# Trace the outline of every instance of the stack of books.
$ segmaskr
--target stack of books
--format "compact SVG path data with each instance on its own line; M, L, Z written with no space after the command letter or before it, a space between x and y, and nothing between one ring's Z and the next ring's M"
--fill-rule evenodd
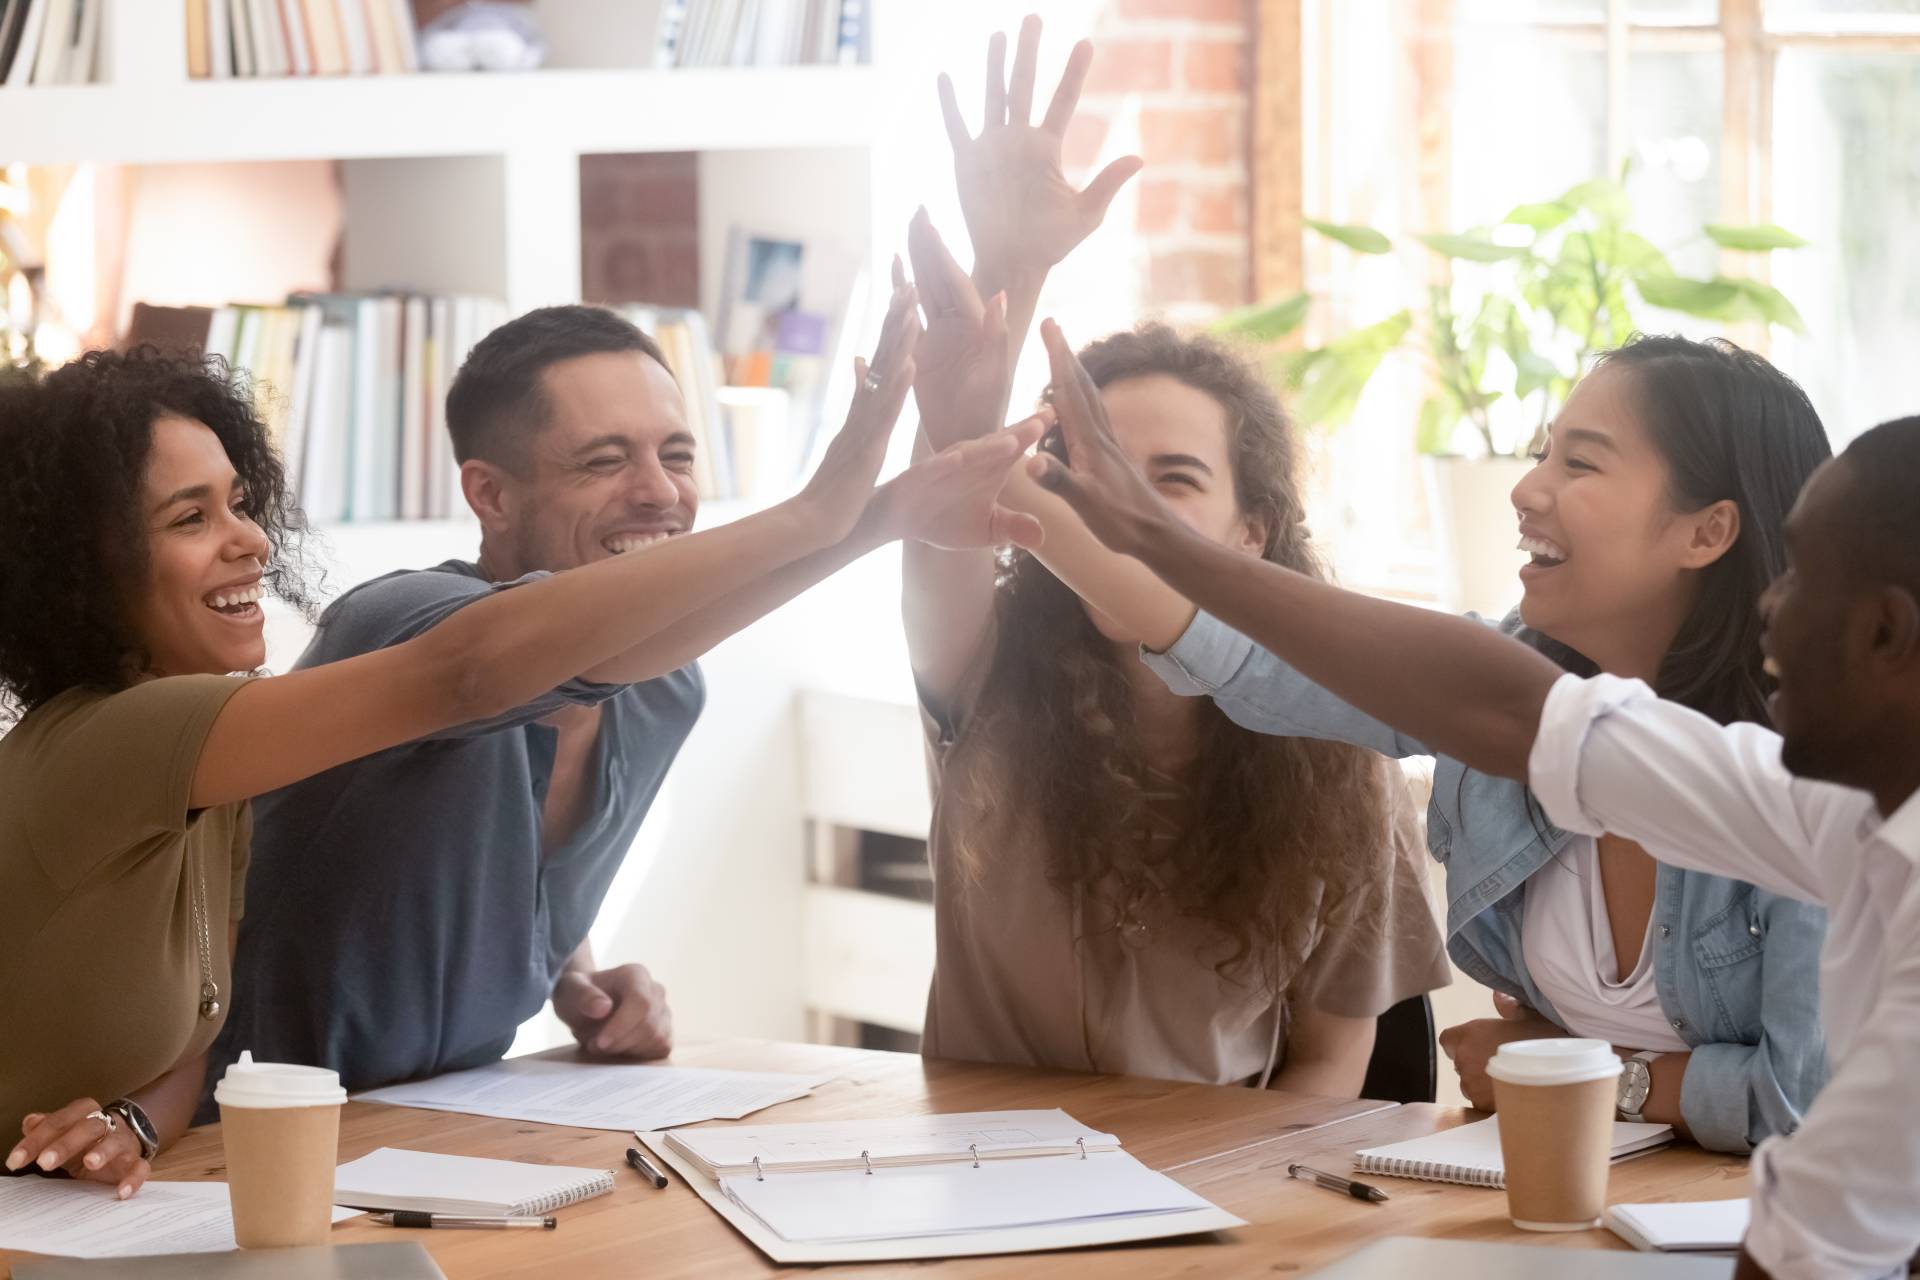
M107 0L0 0L0 86L15 87L89 83L99 79Z
M127 336L129 346L147 342L173 352L200 350L252 375L256 405L280 449L292 485L310 521L323 522L448 518L463 508L445 417L446 392L472 345L508 318L504 302L476 296L395 293L296 294L278 306L162 307L137 304Z
M701 498L710 499L740 496L740 488L722 425L717 395L719 379L715 351L704 317L696 310L627 303L616 310L657 342L683 394L688 428L695 440L694 480Z
M871 63L871 9L872 0L663 0L656 50L656 67L751 67Z
M417 71L416 28L408 0L186 0L189 75L194 78L212 78L385 74ZM139 0L143 3L161 3L165 0Z

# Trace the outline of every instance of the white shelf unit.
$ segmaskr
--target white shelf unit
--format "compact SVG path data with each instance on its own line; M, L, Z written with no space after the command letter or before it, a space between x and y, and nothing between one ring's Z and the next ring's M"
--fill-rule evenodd
M701 153L702 306L711 314L718 301L729 225L811 239L830 235L875 263L873 149L884 119L881 74L859 66L677 70L645 69L653 5L615 0L549 0L538 7L549 28L550 66L533 72L193 80L186 73L184 0L110 0L106 81L90 85L0 89L0 163L154 165L327 159L341 161L347 206L342 288L400 287L504 296L513 312L579 299L581 288L579 160L583 155L678 151Z

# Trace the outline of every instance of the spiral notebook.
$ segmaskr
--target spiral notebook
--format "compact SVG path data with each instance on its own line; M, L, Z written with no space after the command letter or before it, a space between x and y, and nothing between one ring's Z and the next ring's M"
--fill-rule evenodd
M1362 1173L1493 1188L1504 1188L1504 1170L1497 1116L1399 1143L1355 1152L1354 1169ZM1675 1139L1671 1124L1614 1122L1611 1157L1614 1162L1670 1144Z
M337 1167L333 1202L341 1206L371 1210L405 1210L458 1215L540 1215L614 1190L613 1174L609 1170L515 1162L382 1147L364 1157Z

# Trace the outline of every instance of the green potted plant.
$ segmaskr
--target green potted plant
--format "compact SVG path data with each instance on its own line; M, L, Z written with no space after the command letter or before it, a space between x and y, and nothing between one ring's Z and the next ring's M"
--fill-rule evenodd
M1331 431L1348 422L1373 375L1392 353L1411 351L1421 357L1426 390L1415 428L1440 546L1443 587L1448 607L1497 613L1512 603L1519 554L1512 549L1514 523L1505 498L1582 370L1596 353L1619 344L1642 327L1643 308L1733 323L1752 323L1804 330L1798 311L1780 291L1754 278L1724 276L1700 279L1677 275L1666 253L1631 227L1632 208L1622 181L1595 180L1578 184L1551 201L1521 204L1494 225L1414 237L1428 250L1450 261L1450 280L1430 286L1422 302L1314 347L1288 349L1285 341L1304 324L1313 304L1307 293L1246 308L1219 320L1216 330L1270 347L1270 372L1288 390L1295 417L1313 430ZM1780 227L1707 224L1700 234L1722 249L1755 254L1801 247L1806 242ZM1391 239L1373 228L1308 220L1313 231L1364 255L1391 252Z

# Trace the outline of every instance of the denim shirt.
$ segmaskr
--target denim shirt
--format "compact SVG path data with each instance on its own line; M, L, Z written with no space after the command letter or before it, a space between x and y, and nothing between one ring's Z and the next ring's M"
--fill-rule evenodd
M1823 909L1733 880L1663 865L1659 866L1651 921L1655 984L1663 1012L1692 1051L1682 1083L1681 1112L1697 1143L1710 1149L1744 1154L1765 1136L1792 1132L1827 1075L1819 1018L1816 973L1827 921ZM1437 756L1428 819L1429 851L1447 867L1448 952L1459 969L1488 987L1511 995L1559 1025L1566 1025L1529 975L1521 943L1525 883L1574 837L1551 825L1522 782L1486 775L1445 756ZM1233 721L1257 732L1343 741L1398 758L1433 754L1426 747L1323 689L1264 649L1202 612L1165 655L1142 650L1143 660L1179 695L1208 695Z

